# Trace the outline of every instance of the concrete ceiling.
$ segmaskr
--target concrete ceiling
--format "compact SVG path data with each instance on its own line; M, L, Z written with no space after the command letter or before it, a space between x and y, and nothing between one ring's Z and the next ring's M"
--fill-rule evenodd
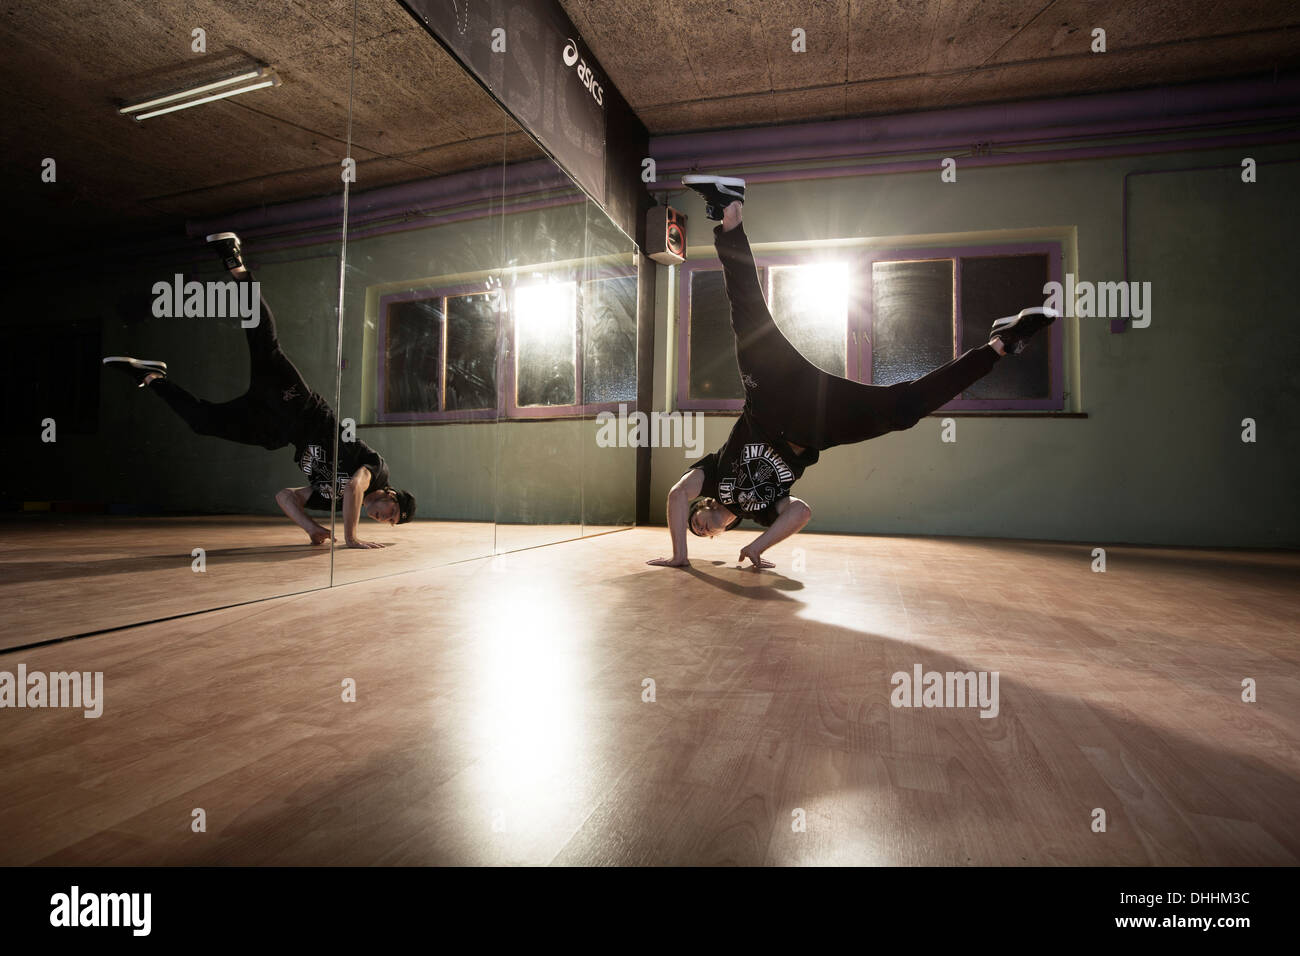
M116 235L182 233L184 220L340 191L339 162L346 150L353 0L51 0L41 4L8 0L0 17L0 79L9 97L0 167L10 182L31 184L10 193L12 210L32 241L66 249L77 235L108 227ZM560 0L616 85L654 133L835 118L1171 83L1300 67L1300 5L1283 0L1168 0L1110 4L1075 0ZM540 155L536 147L394 0L359 0L352 137L360 190ZM167 90L255 60L275 66L284 85L139 123L116 114L119 101ZM40 184L38 171L45 156L58 162L58 183ZM1089 52L1093 26L1106 28L1109 53ZM208 53L191 53L191 29L206 29ZM808 53L790 52L793 27L806 29Z
M184 221L262 205L341 192L340 161L346 154L353 0L90 0L52 0L46 3L6 3L0 18L0 80L9 97L0 167L9 182L30 184L16 191L16 212L32 233L27 240L63 249L80 244L71 233L111 227L113 235L183 234ZM541 155L533 143L394 0L361 0L358 7L352 155L358 160L358 190ZM279 88L257 91L141 122L117 115L119 103L219 76L253 60L274 66L283 82ZM41 184L38 174L45 156L57 160L57 184ZM191 30L206 29L207 54L191 52Z
M1098 2L1094 0L559 0L611 79L653 134L828 119L1151 86L1288 69L1300 65L1300 4L1290 0L1145 0ZM1105 28L1108 53L1090 51L1093 27ZM792 29L806 31L807 53L792 53Z

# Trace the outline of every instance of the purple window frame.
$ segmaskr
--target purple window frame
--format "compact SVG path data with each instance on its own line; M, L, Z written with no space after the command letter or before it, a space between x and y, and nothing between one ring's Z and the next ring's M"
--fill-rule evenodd
M1048 258L1049 281L1062 282L1063 248L1057 240L959 246L907 247L884 249L833 250L811 249L804 252L754 256L767 301L771 301L771 266L805 265L829 259L847 259L851 279L846 334L846 377L859 382L864 371L872 369L873 310L872 269L875 262L938 259L953 259L953 333L954 357L962 353L961 258L1045 254ZM680 410L737 411L743 409L744 399L691 399L689 392L691 278L696 271L722 271L720 266L712 260L689 261L682 266L679 293L678 363L677 406ZM954 399L939 409L954 411L1059 411L1064 410L1064 325L1058 321L1049 327L1049 397L1028 399Z
M492 409L425 412L386 412L384 405L388 369L384 360L387 350L388 308L395 303L485 293L484 285L477 283L434 287L387 294L380 297L376 413L376 424L423 422L429 423L510 420L534 420L588 417L604 411L617 411L620 404L632 404L634 400L552 406L517 406L517 352L512 321L499 323L496 355L497 405ZM599 266L585 271L583 276L565 280L577 283L577 305L581 309L582 283L619 278L637 278L635 266ZM575 329L575 374L576 395L582 396L584 341L582 323L578 322ZM439 405L444 402L446 351L445 314L439 386Z

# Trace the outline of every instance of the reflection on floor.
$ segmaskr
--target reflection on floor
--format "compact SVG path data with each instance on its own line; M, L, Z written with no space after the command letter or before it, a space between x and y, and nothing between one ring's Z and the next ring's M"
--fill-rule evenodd
M573 524L531 525L498 523L495 527L496 533L496 553L502 553L521 550L624 529L628 525L583 525Z
M104 715L49 709L0 712L0 863L125 864L725 863L1006 864L1294 864L1300 861L1300 674L1298 554L1111 547L1104 573L1093 572L1092 546L1011 541L802 535L771 552L778 570L757 574L733 566L741 536L693 544L691 571L646 567L668 544L663 529L639 529L311 593L0 656L0 671L103 671ZM892 674L998 671L997 717L983 718L976 708L891 707ZM1258 703L1241 701L1246 678L1258 683ZM356 702L342 702L344 682L355 681ZM207 832L190 823L201 808Z
M0 523L0 602L5 609L0 630L0 648L20 646L44 640L325 587L330 583L330 549L310 545L305 534L282 517L238 516L155 518L38 515ZM378 550L339 550L335 556L335 579L344 582L433 566L493 553L494 534L492 523L418 521L395 528L367 522L360 531L363 539L388 545ZM194 548L203 548L204 572L196 573Z

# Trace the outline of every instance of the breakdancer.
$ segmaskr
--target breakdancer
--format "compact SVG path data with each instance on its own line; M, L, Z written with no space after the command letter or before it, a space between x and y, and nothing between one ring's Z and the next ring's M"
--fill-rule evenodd
M198 398L168 379L166 362L122 356L106 357L103 364L126 372L141 387L146 387L164 401L197 433L274 450L293 445L296 465L307 475L308 485L278 491L276 501L285 514L307 533L313 544L321 545L333 539L330 531L307 514L306 509L330 511L333 498L340 497L345 541L349 548L370 549L384 546L356 536L360 513L391 526L412 520L415 504L412 494L391 487L386 461L362 440L343 441L335 413L323 397L311 389L279 345L272 313L263 298L257 323L245 328L250 357L250 385L244 394L228 402L214 403ZM243 263L239 238L233 233L219 233L207 237L221 255L235 281L252 282L252 275ZM333 459L336 436L339 450L337 473Z
M827 448L864 441L913 426L991 371L1003 355L1020 353L1030 337L1054 321L1059 313L1037 306L994 321L989 341L916 380L885 386L860 383L824 372L799 353L777 327L764 299L750 245L742 226L745 180L709 175L687 175L681 182L705 197L707 218L721 223L714 228L716 250L722 265L746 403L724 447L692 464L668 494L667 513L673 556L647 562L653 565L688 568L687 531L701 537L715 537L749 517L767 529L740 550L740 561L760 570L775 566L761 557L767 549L801 530L812 517L808 504L790 495L790 488Z

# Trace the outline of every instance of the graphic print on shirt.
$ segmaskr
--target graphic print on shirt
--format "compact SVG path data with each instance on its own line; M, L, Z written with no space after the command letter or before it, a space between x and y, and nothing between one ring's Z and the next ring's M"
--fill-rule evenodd
M760 511L775 503L781 492L781 484L793 481L794 474L781 457L771 446L764 443L744 444L741 460L737 462L735 474L727 478L720 477L718 483L718 499L723 505L733 506L747 512Z
M337 477L338 495L342 495L350 476L340 474L334 477L332 468L327 464L324 451L321 445L313 443L307 445L299 463L302 471L309 476L309 482L313 489L327 499L334 497L331 479Z

